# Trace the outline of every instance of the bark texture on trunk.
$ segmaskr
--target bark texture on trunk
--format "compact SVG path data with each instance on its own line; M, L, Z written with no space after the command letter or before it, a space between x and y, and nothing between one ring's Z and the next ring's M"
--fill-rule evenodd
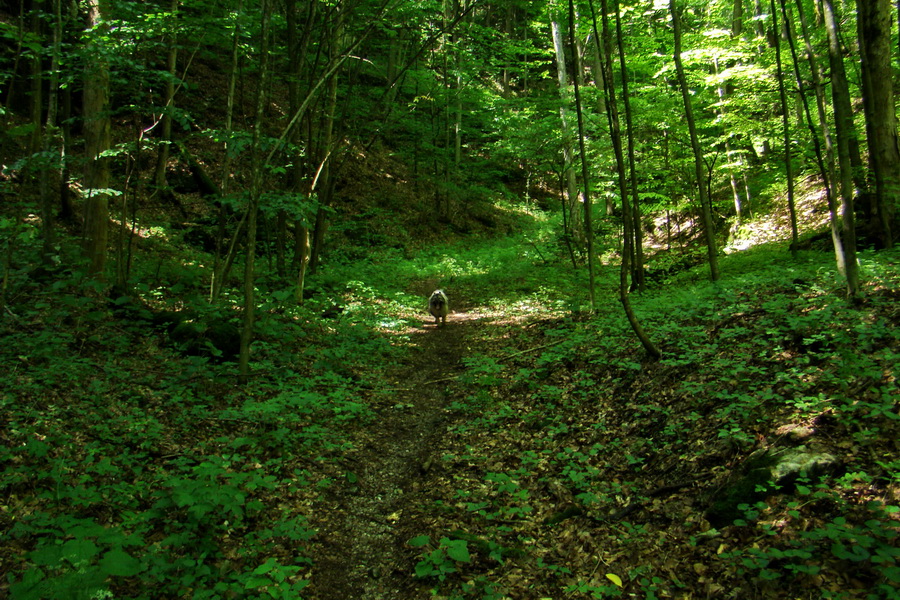
M719 274L715 236L711 215L710 204L707 191L702 152L699 142L693 111L691 96L687 84L681 57L681 39L680 16L675 0L670 0L670 9L673 21L674 41L674 60L685 109L685 118L688 126L692 150L694 155L695 173L697 182L701 216L707 244L707 254L711 280L716 282L719 278Z
M109 159L101 155L111 147L111 129L109 111L109 67L103 42L99 39L105 26L103 20L105 0L89 0L88 5L89 28L96 30L92 35L91 49L87 53L84 87L84 121L85 159L84 186L87 191L84 222L84 251L90 263L90 271L95 277L102 278L106 263L107 253L109 210L109 196L107 190L110 184L110 172Z
M872 188L862 212L867 222L866 229L878 246L888 248L893 246L892 226L900 193L900 147L898 139L892 82L891 51L891 8L889 0L857 0L858 36L860 49L864 107Z

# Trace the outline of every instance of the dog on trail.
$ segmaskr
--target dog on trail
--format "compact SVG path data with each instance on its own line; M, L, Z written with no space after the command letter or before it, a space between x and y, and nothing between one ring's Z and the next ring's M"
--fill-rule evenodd
M431 295L428 304L428 311L435 319L435 325L442 324L446 324L446 320L449 310L448 298L446 294L443 290L437 289Z

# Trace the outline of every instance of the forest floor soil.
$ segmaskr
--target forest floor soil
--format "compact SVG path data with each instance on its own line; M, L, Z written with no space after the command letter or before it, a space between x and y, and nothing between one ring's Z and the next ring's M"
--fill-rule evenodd
M417 550L408 545L409 539L421 534L426 526L415 518L422 507L437 500L439 471L433 467L440 464L440 441L454 417L448 409L453 394L448 387L464 368L462 361L477 337L473 332L486 326L487 316L468 306L464 300L453 297L452 311L445 325L438 325L427 315L408 331L412 351L401 364L390 366L386 379L395 385L372 405L377 416L358 431L352 441L355 450L349 454L344 481L325 497L312 520L320 532L314 540L313 569L308 598L315 600L395 600L428 596L427 588L412 576Z

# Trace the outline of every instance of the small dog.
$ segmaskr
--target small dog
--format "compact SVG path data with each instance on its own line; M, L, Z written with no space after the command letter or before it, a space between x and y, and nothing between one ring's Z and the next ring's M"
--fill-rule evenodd
M428 306L428 310L431 315L435 317L435 325L440 324L446 324L446 320L449 310L448 298L444 291L439 289L434 291L429 298Z

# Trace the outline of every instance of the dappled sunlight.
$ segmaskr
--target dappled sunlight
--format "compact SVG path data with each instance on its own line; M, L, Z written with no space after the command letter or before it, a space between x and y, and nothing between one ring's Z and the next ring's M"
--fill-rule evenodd
M455 329L473 326L483 327L492 326L500 327L525 326L537 318L545 319L556 311L547 306L525 300L515 303L507 303L498 300L485 302L483 306L471 306L466 302L462 303L462 308L451 310L444 325L436 324L433 317L425 311L416 311L404 309L403 316L380 328L387 334L397 336L406 336L436 333L443 335L451 334ZM565 313L560 310L557 314L561 315Z
M451 311L447 318L446 325L436 324L433 317L426 313L418 313L410 315L404 319L405 327L394 329L387 333L402 335L419 335L434 332L443 335L451 333L457 328L475 324L482 326L496 325L504 323L502 313L479 308L470 310Z
M781 197L771 200L772 208L765 212L748 217L733 234L724 248L725 254L744 250L762 244L774 242L791 242L791 232L790 216L786 197ZM795 199L795 207L799 231L804 233L822 231L828 228L830 220L826 197L816 178L808 178L798 187Z
M674 44L679 2L658 0L621 6L620 71L635 83L618 126L597 78L613 56L592 47L584 64L557 34L594 31L586 2L562 24L559 2L360 2L174 2L58 2L4 2L0 20L9 48L1 53L4 127L0 139L0 489L0 596L24 600L87 597L523 600L609 598L894 600L900 577L898 361L900 354L900 248L890 249L888 223L893 159L873 160L895 141L894 99L867 97L892 76L890 57L871 44L891 35L858 36L842 56L825 56L831 23L805 31L812 58L829 61L828 80L840 92L841 60L858 68L849 87L862 171L855 175L860 295L836 269L812 129L798 97L779 107L779 84L809 72L775 52L775 4L742 11L691 3L684 48ZM868 7L891 8L885 1L842 3L843 35L867 30ZM830 97L821 117L842 141L842 103ZM624 166L610 127L635 151ZM784 31L804 30L799 1Z

